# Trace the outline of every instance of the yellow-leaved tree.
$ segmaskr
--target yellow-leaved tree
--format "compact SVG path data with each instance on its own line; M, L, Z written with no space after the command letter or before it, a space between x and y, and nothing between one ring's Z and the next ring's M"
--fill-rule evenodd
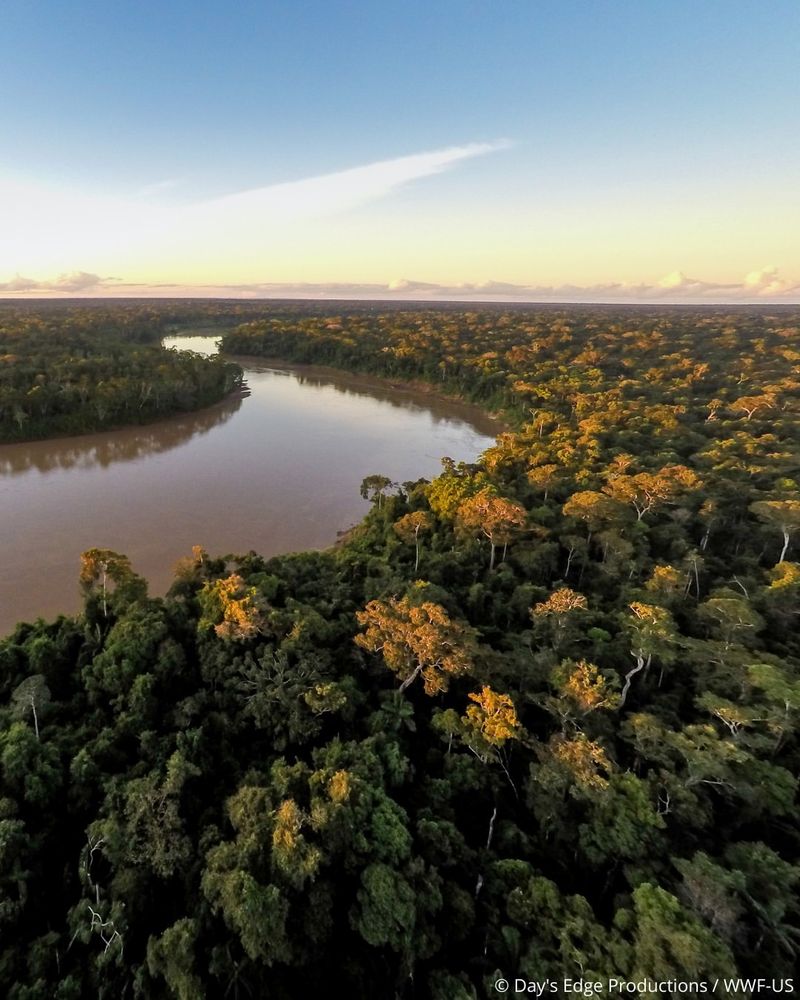
M258 634L264 628L266 607L260 595L255 587L248 587L242 577L237 574L232 574L225 578L206 582L197 596L203 613L197 626L200 631L213 627L218 637L228 640L246 640Z
M374 600L368 603L364 610L356 613L356 618L365 631L355 637L356 644L367 651L381 654L385 663L401 680L400 691L405 690L421 673L426 694L434 695L447 690L451 678L466 674L471 669L476 649L476 632L470 626L452 620L442 606L430 601L413 604L407 596L400 599L390 598L388 602Z
M549 622L551 626L551 641L554 650L558 650L566 637L570 623L574 621L577 613L587 609L588 605L586 597L568 587L562 587L552 593L547 600L536 605L531 610L531 617L534 622Z
M462 503L458 509L456 521L457 530L463 535L470 536L483 535L490 542L490 571L494 570L496 549L499 544L504 546L503 558L508 544L512 541L515 533L526 524L526 512L522 506L509 499L493 495L489 488L485 488Z
M513 702L508 695L495 692L485 684L479 693L469 693L468 697L474 704L468 706L463 721L466 730L475 734L484 742L493 747L501 747L509 740L519 737L521 728Z
M136 600L146 596L147 586L146 581L134 572L128 557L108 549L93 548L83 552L80 557L81 565L79 580L81 590L87 598L98 593L102 603L104 617L108 616L108 600L110 592L110 584L114 585L114 591L126 596L130 600Z

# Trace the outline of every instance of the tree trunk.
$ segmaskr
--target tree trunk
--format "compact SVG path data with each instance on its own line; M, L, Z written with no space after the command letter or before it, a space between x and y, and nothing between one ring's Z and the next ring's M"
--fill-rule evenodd
M780 558L779 560L779 564L783 562L788 548L790 539L790 535L789 531L785 527L781 530L783 531L784 543Z
M422 669L422 664L418 664L414 670L402 683L399 688L399 692L403 692L416 678L421 673Z
M624 706L631 684L632 678L645 667L645 660L642 653L637 653L637 665L630 671L626 674L624 687L621 693L620 701L618 707L619 710Z
M493 837L495 821L497 814L497 807L495 806L490 820L487 838L486 847L487 852L490 849ZM484 883L484 879L483 874L479 874L474 893L474 897L477 899Z
M494 543L490 542L491 549L490 560L490 565L489 569L491 573L494 569L495 559L495 555L496 547Z

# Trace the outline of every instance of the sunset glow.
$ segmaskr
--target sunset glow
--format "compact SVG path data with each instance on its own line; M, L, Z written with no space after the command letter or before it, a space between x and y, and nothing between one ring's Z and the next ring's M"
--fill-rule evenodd
M779 2L766 20L753 8L683 2L663 7L629 3L559 6L557 13L532 5L438 4L435 12L413 4L401 21L365 5L344 15L314 4L313 17L259 8L246 17L178 4L166 20L158 4L137 5L137 12L99 11L85 2L88 29L58 4L14 4L0 43L0 80L18 99L4 110L6 142L0 172L0 295L180 295L384 297L620 301L797 301L800 295L797 75L789 40L799 26L797 5ZM357 38L359 58L342 65L340 52L349 37ZM570 46L572 73L561 55Z

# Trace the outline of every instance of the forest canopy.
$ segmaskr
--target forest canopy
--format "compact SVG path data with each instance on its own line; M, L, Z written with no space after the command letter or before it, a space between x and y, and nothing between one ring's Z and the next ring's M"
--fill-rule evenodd
M242 384L240 367L219 357L206 358L189 352L163 349L161 341L168 324L153 309L62 310L10 307L0 308L0 442L83 433L148 422L215 403Z
M78 617L21 624L0 645L0 986L12 1000L52 997L307 997L337 989L348 997L453 1000L494 996L497 978L720 981L712 996L731 996L725 976L791 977L800 955L798 752L800 693L800 310L452 308L194 304L181 314L165 304L160 322L180 323L192 309L222 327L225 351L366 370L396 380L423 381L502 413L509 428L474 464L445 460L438 478L394 484L378 468L361 486L371 511L342 545L265 560L255 553L209 554L199 545L180 563L168 595L154 598L125 555L97 548L85 553L79 575L85 607Z

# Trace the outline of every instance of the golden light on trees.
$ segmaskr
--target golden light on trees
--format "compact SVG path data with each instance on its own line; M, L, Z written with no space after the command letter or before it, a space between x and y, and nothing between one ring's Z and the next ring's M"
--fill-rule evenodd
M559 734L552 737L547 746L554 760L563 767L578 786L585 790L602 790L608 786L608 775L612 772L611 764L603 748L599 743L591 741L583 732L571 737Z
M654 656L659 657L663 664L670 661L675 657L670 647L676 638L675 626L669 611L661 607L640 602L632 602L629 606L630 614L625 619L625 627L630 643L630 651L636 662L635 666L625 675L625 680L619 702L620 709L624 705L634 676L643 670L648 670Z
M535 617L540 617L554 615L558 617L588 607L588 603L585 596L567 587L562 587L552 593L547 600L534 606L531 613Z
M479 693L469 693L468 698L475 703L467 707L464 723L467 728L476 731L486 743L496 747L502 747L509 739L518 738L521 728L513 702L509 696L495 692L485 684Z
M355 637L356 644L370 652L380 652L386 664L401 680L401 692L422 674L425 694L433 695L446 691L452 678L464 675L471 669L476 646L474 630L468 626L451 620L444 608L434 602L410 603L408 596L400 599L392 598L387 602L376 600L369 602L363 611L356 612L357 621L367 630Z
M146 582L134 572L128 557L109 549L93 548L82 552L80 559L80 567L79 583L82 591L87 597L96 592L100 594L105 617L108 613L109 584L113 582L115 589L126 588L132 597L146 596Z
M200 630L213 627L218 637L228 640L244 640L252 638L261 631L265 623L265 606L256 588L248 586L239 574L233 574L226 578L207 582L198 595L203 613L198 626Z
M516 531L524 527L526 520L526 512L522 506L508 499L494 495L489 488L485 488L461 504L457 513L457 530L464 535L482 535L487 538L490 544L490 571L494 569L496 548L501 543L505 549L513 538Z
M632 475L612 473L602 490L613 499L633 507L639 520L656 507L675 501L680 492L697 488L699 484L699 480L695 473L686 466L675 465L665 467L655 473L643 472Z
M564 505L562 509L564 515L582 520L586 523L590 539L593 532L600 529L604 525L619 517L622 509L620 504L605 494L595 491L587 490L574 493Z
M587 609L588 605L586 597L568 587L561 587L550 595L547 600L536 605L532 608L530 613L533 621L549 621L552 626L552 641L553 649L558 649L564 640L569 625L577 613Z
M757 395L741 396L730 405L730 409L736 413L745 414L748 421L757 413L766 410L774 408L777 404L776 397L770 393L764 393Z
M800 590L800 564L793 562L788 562L784 561L776 565L770 572L770 576L771 582L769 586L769 590L775 590L795 588Z
M554 487L561 479L562 473L560 466L553 464L544 464L530 468L527 473L527 478L531 485L537 489L543 491L543 499L547 501L550 489Z
M575 661L565 660L553 671L552 680L562 697L572 704L580 713L585 714L601 709L614 709L618 704L621 696L610 687L597 665L585 660Z
M645 583L645 589L664 598L668 598L678 594L684 585L684 574L672 565L659 564L654 567L651 575Z

